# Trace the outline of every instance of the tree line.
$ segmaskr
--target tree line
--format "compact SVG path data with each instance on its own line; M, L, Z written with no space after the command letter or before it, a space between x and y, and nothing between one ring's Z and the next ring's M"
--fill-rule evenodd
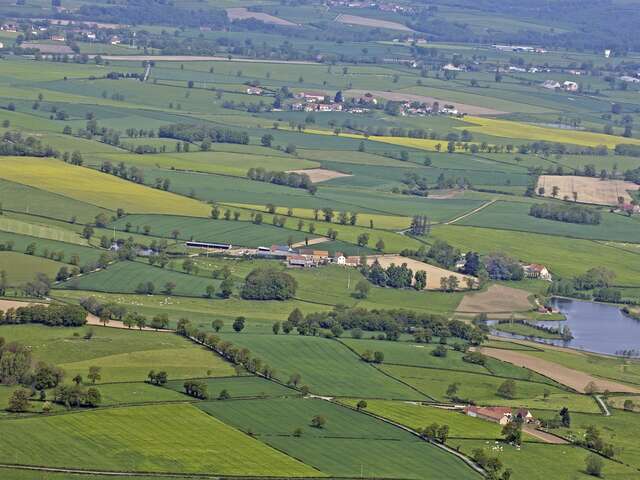
M256 168L250 168L245 176L251 180L298 188L306 189L313 194L317 191L317 187L312 182L310 178L307 174L302 173L278 171L270 171L260 167Z
M228 129L217 128L201 124L172 124L161 126L158 131L158 137L163 138L170 138L190 142L200 142L207 141L215 143L224 143L245 144L249 144L249 137L247 132Z
M542 204L533 204L530 208L529 215L538 218L546 219L568 223L595 225L601 224L601 212L588 206L578 205L554 204L544 203Z

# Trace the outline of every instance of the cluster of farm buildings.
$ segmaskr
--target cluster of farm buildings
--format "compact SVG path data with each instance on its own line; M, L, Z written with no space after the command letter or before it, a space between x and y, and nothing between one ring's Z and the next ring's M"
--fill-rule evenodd
M527 424L536 423L535 419L529 410L524 408L513 409L509 407L492 407L466 406L463 411L468 416L485 420L497 423L503 426L513 421L518 421Z

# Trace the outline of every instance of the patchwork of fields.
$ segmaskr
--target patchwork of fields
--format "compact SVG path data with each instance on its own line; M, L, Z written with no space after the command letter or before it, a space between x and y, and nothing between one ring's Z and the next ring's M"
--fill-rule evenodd
M542 10L523 2L494 5L449 1L385 3L235 1L111 2L29 0L0 5L0 478L14 480L156 480L160 478L463 480L635 479L639 476L640 352L632 348L603 355L578 350L579 336L553 347L538 341L571 337L581 326L550 307L554 294L603 302L620 317L629 339L640 338L633 316L640 298L639 134L638 43L629 24L637 24L634 6L587 2L578 9L551 1ZM463 414L464 406L528 410L534 421L507 426ZM492 336L495 319L512 319L502 328L522 335L509 341ZM524 276L529 263L547 267L552 281ZM188 241L228 244L238 248L199 250ZM265 252L273 245L290 246L289 260ZM554 219L529 215L533 204L555 212ZM603 338L615 326L603 318L595 322ZM553 331L527 323L552 319ZM600 218L596 224L579 223L582 214Z

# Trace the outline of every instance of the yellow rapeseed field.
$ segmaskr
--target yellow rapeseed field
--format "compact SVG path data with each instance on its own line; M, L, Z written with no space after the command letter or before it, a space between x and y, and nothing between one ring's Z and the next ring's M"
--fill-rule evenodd
M464 121L476 125L471 127L467 126L463 128L472 132L499 137L553 142L595 147L601 145L605 145L609 148L613 148L618 144L624 143L640 145L640 140L590 132L558 129L511 121L480 117L466 116Z
M436 140L417 138L386 136L371 136L367 137L361 134L341 133L338 136L348 138L363 139L396 145L409 147L426 150L435 151L437 150L437 145L440 145L441 151L446 151L448 142L445 140ZM325 135L336 135L333 132L326 130L306 129L305 133ZM456 150L462 151L463 147Z
M151 213L176 214L196 216L209 216L211 207L198 201L181 196L147 187L87 168L70 165L56 159L23 157L0 157L0 178L59 194L84 202L113 210L120 208L132 213Z

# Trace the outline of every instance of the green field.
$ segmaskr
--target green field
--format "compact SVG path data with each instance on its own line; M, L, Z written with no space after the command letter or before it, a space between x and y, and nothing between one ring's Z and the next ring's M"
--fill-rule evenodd
M331 475L354 476L359 473L357 461L370 448L376 452L375 458L369 461L365 471L377 477L388 477L394 472L401 472L407 478L413 478L414 472L421 471L423 475L435 474L440 478L475 478L471 471L460 462L453 459L443 462L440 468L434 459L444 460L443 452L435 447L421 442L415 436L376 419L319 399L282 399L265 401L255 400L199 403L199 408L246 432L250 432L259 439ZM309 423L312 415L323 415L326 419L326 426L321 429L311 427ZM404 457L409 463L401 468L396 455L405 448ZM299 427L302 431L301 437L293 437L292 432ZM340 450L347 450L351 455L339 455ZM423 466L416 471L418 462L424 462Z
M1 161L0 178L66 196L78 201L109 209L121 208L133 212L148 212L182 214L189 214L197 216L206 216L210 213L207 206L194 200L181 197L157 190L151 190L140 185L110 176L85 168L79 167L48 159L9 157L2 157Z
M187 404L119 408L42 418L29 418L3 422L3 431L17 442L0 446L0 459L5 463L14 463L123 471L203 473L216 473L222 475L267 475L318 476L319 472L258 442ZM18 446L24 441L29 441L30 449L26 452Z
M125 261L116 263L103 270L78 278L74 278L63 284L62 288L85 290L90 290L108 293L135 293L137 288L140 283L152 282L155 287L155 293L163 296L163 290L168 281L175 284L174 294L183 296L204 297L208 285L218 286L219 282L213 279L209 279L199 276L187 274L141 263Z
M0 269L11 273L7 273L7 278L10 286L18 286L29 281L33 280L37 273L45 273L48 277L53 278L63 264L59 262L39 257L13 252L0 252Z
M488 375L423 368L389 365L381 367L385 372L411 385L430 397L440 401L446 401L446 390L451 383L459 383L458 397L472 400L478 404L536 408L546 410L558 410L567 405L573 411L596 413L600 411L594 400L588 396L568 392L556 387L546 384L522 380L515 380L516 388L515 397L511 399L503 398L496 393L498 388L506 379ZM546 390L549 394L548 399L543 398Z
M507 230L512 230L584 239L607 240L622 242L638 242L637 232L640 227L640 223L637 218L602 212L602 222L598 225L586 225L574 224L551 220L536 218L529 215L529 205L525 203L500 201L460 221L460 225Z
M146 331L124 330L101 327L69 328L63 329L31 325L1 325L0 335L8 341L16 341L31 346L34 358L61 366L66 372L68 378L72 378L76 373L86 376L90 366L99 366L102 370L102 382L126 382L145 381L150 369L167 371L169 378L187 378L203 376L224 376L233 375L234 371L231 366L208 350L197 346L171 333L159 334ZM87 329L92 329L94 336L86 341L83 337Z
M55 252L56 254L63 253L62 262L69 263L74 255L78 256L80 261L80 265L97 261L102 252L100 250L81 245L74 244L47 239L34 237L8 232L0 231L0 243L4 243L13 242L13 251L17 253L24 253L29 245L35 244L35 257L43 257L47 253Z
M495 439L501 436L501 427L494 423L479 419L470 417L462 413L414 403L378 400L367 400L366 411L404 425L415 430L423 428L433 423L444 424L450 426L450 443L455 443L455 439L462 438ZM346 402L352 406L358 403L355 399Z
M204 242L225 243L250 247L265 246L269 247L273 244L286 244L290 238L294 242L304 241L306 237L312 238L312 235L294 230L294 225L290 225L291 229L284 229L267 224L261 225L256 225L248 221L248 217L242 218L243 221L203 219L199 218L156 215L128 215L109 225L119 230L125 230L127 225L130 225L129 231L142 233L145 226L150 227L150 235L159 237L174 238L174 231L178 232L177 238L181 240L191 240Z
M308 385L313 393L324 395L346 396L361 395L365 397L395 399L425 399L424 395L385 375L373 367L363 362L354 354L338 342L316 337L285 335L225 334L223 338L239 346L248 348L253 353L276 370L276 377L286 382L291 374L298 373L302 376L302 384Z
M211 398L216 398L221 391L227 390L232 399L261 398L271 398L276 397L297 396L301 394L298 391L275 382L269 381L261 377L255 376L241 375L243 376L199 379L206 383L209 394ZM177 392L184 392L183 384L184 380L170 380L165 387Z
M531 408L536 418L550 419L567 406L572 427L554 432L578 440L591 423L615 446L615 460L604 459L604 480L638 479L637 412L623 411L624 396L604 397L613 411L606 417L592 395L582 395L534 371L489 357L480 365L464 361L466 346L459 324L437 325L427 315L470 322L476 312L501 312L501 318L561 320L562 314L545 315L523 304L548 305L548 281L493 281L478 269L480 295L466 297L468 291L384 287L379 272L333 265L290 269L285 261L245 256L246 249L311 242L310 248L353 256L394 254L461 271L459 253L477 252L482 265L493 252L548 267L554 279L568 280L600 266L612 270L625 303L640 299L640 217L597 205L599 225L574 224L531 217L528 209L536 203L571 206L569 201L532 195L540 175L572 175L636 181L640 143L640 49L638 0L572 2L479 2L443 0L348 5L340 3L257 0L107 1L0 0L0 262L2 298L10 302L40 293L26 286L40 272L53 280L63 266L75 275L29 301L77 304L91 296L96 316L104 304L116 304L151 321L165 315L172 330L185 318L199 334L215 334L273 370L273 379L250 373L251 365L235 366L210 349L175 333L125 327L114 317L106 326L56 327L13 323L13 316L0 317L0 339L25 345L31 351L30 372L23 375L12 346L0 347L0 480L134 480L226 478L264 480L307 478L406 480L460 480L484 478L455 454L413 433L435 422L451 427L446 446L470 461L474 449L481 449L513 471L501 480L589 480L584 459L592 452L577 444L549 444L527 433L519 447L505 443L499 425L459 413L466 404ZM640 360L490 338L482 346L517 350L558 365L636 387L640 386ZM56 404L54 387L39 393L38 361L64 369L63 385L90 387L89 368L100 367L100 404L94 408ZM243 300L239 294L247 274L264 266L292 275L298 287L290 300ZM282 325L296 309L320 327L311 335L283 332ZM7 411L17 377L33 394L23 412ZM331 172L303 188L283 173L314 168ZM188 241L229 244L239 248L215 253L185 246ZM517 323L499 325L502 330L547 338L554 336ZM209 394L203 400L185 393L185 382L203 382ZM168 382L161 387L147 382L151 371L166 371ZM229 299L218 295L227 271L234 286ZM416 343L416 330L433 327L431 343ZM513 399L497 394L505 381L515 382ZM358 15L370 23L340 23L338 15ZM364 351L383 353L381 363L364 362ZM263 182L247 178L248 169L264 169ZM316 414L327 418L323 429L310 425ZM336 328L343 308L354 318ZM445 335L446 357L433 355ZM517 288L492 296L494 285ZM246 320L240 333L233 328L238 316ZM379 339L397 329L398 341ZM447 246L428 252L441 239ZM391 269L388 285L399 279ZM187 258L196 268L185 273ZM629 322L630 339L638 330Z
M556 236L472 227L453 226L438 226L433 229L433 237L445 240L464 251L474 249L482 253L501 251L509 254L523 261L540 263L545 265L554 273L561 276L572 276L582 274L590 267L603 266L617 273L614 283L622 285L637 285L640 271L639 255L594 241L562 238Z

